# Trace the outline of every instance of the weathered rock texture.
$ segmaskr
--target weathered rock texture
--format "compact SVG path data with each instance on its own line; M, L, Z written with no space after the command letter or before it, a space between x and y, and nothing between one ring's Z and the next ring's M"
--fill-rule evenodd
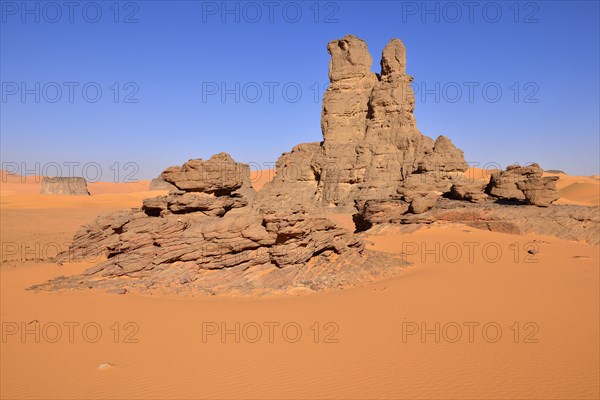
M390 224L406 227L422 226L433 223L461 223L479 229L515 234L535 233L553 236L563 239L581 241L596 245L600 245L600 208L571 205L556 205L546 208L540 208L532 206L498 204L492 201L477 204L469 202L452 200L441 197L433 208L419 215L407 213L406 205L401 200L389 201L377 201L367 202L362 210L354 216L360 230L371 229L372 234Z
M558 191L556 188L556 181L560 178L555 176L543 177L530 179L517 183L517 188L522 191L528 204L544 207L548 207L553 202L560 198Z
M453 179L467 169L463 154L448 138L441 136L435 141L421 134L417 128L414 116L414 94L410 85L413 78L406 74L406 51L402 42L395 38L386 46L382 54L380 75L370 72L372 60L364 40L349 35L328 44L330 56L329 76L331 83L324 96L321 123L324 142L300 144L281 156L277 163L277 173L272 182L266 185L258 196L257 204L285 204L292 200L317 206L346 207L371 199L384 199L406 187L413 191L449 190Z
M452 185L449 196L454 199L458 200L462 200L469 201L474 203L478 203L486 201L488 199L488 195L484 191L486 183L482 181L466 181L462 182L457 182Z
M87 183L85 179L81 177L42 177L40 194L72 195L90 195L87 187Z
M362 239L339 227L322 215L309 213L300 206L291 206L285 209L265 207L254 209L247 207L249 199L243 192L249 192L249 166L234 162L225 152L206 160L191 160L180 167L170 167L162 173L164 179L178 187L167 195L144 200L142 208L104 215L79 229L68 252L58 255L57 262L103 256L107 259L79 276L58 279L33 288L38 289L59 289L85 287L112 289L124 284L130 289L147 291L160 290L220 293L227 292L251 293L256 291L283 292L299 287L312 290L357 284L380 277L394 276L403 266L402 260L393 261L391 256L365 251Z
M491 175L489 183L486 188L486 193L497 198L509 200L524 200L526 203L543 207L547 207L553 202L559 199L559 194L556 188L556 181L560 178L555 176L547 177L543 177L543 169L537 164L534 163L524 167L516 165L508 166L506 170Z

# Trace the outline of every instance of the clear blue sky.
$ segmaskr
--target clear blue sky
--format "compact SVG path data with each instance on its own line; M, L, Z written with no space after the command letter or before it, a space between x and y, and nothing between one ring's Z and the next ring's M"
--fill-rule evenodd
M336 2L224 2L176 1L98 2L81 1L71 9L62 2L23 2L2 1L0 76L2 83L1 116L1 162L15 162L29 169L57 162L66 173L65 163L78 162L74 170L95 162L103 168L102 180L112 180L116 171L142 179L154 177L166 167L227 150L235 159L259 165L270 162L299 142L320 141L321 96L328 82L327 42L350 33L365 39L374 59L373 71L378 72L382 48L393 37L402 38L408 50L408 72L415 77L417 125L428 136L447 135L464 151L468 161L482 165L539 162L545 169L561 169L574 174L599 174L599 48L599 3L595 1L478 2L471 8L463 2L340 1ZM137 172L125 164L131 162L140 167Z

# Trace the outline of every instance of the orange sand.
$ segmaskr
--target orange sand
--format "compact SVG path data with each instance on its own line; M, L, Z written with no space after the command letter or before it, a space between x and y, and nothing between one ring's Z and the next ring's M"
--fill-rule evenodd
M478 398L587 399L600 397L599 370L599 274L600 256L598 247L536 235L516 236L475 230L461 226L435 226L406 235L390 229L384 235L367 237L371 248L405 254L414 265L399 277L362 287L301 296L250 298L218 297L186 298L111 294L94 291L77 291L57 293L33 293L23 289L56 276L76 273L93 264L82 262L58 266L40 261L23 261L43 254L43 248L23 255L4 245L30 246L69 241L77 227L101 212L140 205L141 199L160 192L145 192L146 186L99 183L89 187L93 197L37 196L34 184L2 183L0 231L3 245L1 274L0 317L2 324L0 398L300 398ZM568 182L558 188L571 196L568 201L598 203L598 197L577 197L588 193L592 178L560 176ZM217 335L202 336L206 329L223 323L232 330L240 322L240 343L232 333L223 340ZM407 334L423 327L434 331L439 322L439 344L434 335ZM39 344L32 333L21 338L23 327L40 334ZM349 226L350 216L337 214L334 219ZM269 340L269 322L275 323L272 344ZM525 251L533 245L540 251L532 257ZM261 328L262 337L252 344L257 326ZM68 324L77 323L70 343ZM303 332L294 344L295 326ZM92 344L98 326L103 336ZM55 341L57 325L63 335ZM463 336L455 340L458 326ZM288 323L287 337L281 330ZM105 362L113 367L98 369ZM496 339L496 327L503 331ZM474 328L470 342L469 326ZM88 323L85 338L82 328Z

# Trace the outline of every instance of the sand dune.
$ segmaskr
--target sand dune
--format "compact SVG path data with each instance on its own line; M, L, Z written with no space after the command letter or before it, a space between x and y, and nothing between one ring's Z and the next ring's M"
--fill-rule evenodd
M560 191L561 198L584 205L598 205L598 193L600 189L600 185L596 183L580 182L576 182L564 188Z
M551 239L465 231L459 227L451 229L434 228L411 235L411 243L496 243L507 254L496 264L487 263L479 256L471 263L436 262L433 254L422 260L418 253L408 258L416 264L403 277L360 288L292 298L235 299L175 299L79 292L45 294L25 292L23 288L55 275L79 272L85 265L30 264L2 269L2 322L40 321L41 328L72 321L98 324L104 335L97 343L88 343L77 329L74 344L65 337L57 343L35 343L31 336L24 341L11 335L3 345L2 370L2 396L13 398L122 398L141 397L198 398L385 398L592 398L598 394L598 251L591 246ZM232 334L224 342L215 334L202 341L203 323L225 323L228 328L256 323L298 324L303 332L300 341L291 344L278 330L273 343L269 343L266 329L260 342L236 341ZM509 248L515 241L521 247L534 240L541 241L538 263L514 262ZM404 234L370 237L375 249L397 252L408 245ZM433 331L440 322L440 344L433 336L402 335L423 323ZM455 332L441 332L441 326L462 326L462 338L454 344ZM321 338L314 344L314 322L320 323ZM467 325L479 324L469 344ZM126 335L136 332L137 343L123 343ZM108 371L97 370L105 362L115 366ZM115 321L122 336L114 343ZM502 328L502 336L496 341L495 326ZM484 338L482 328L487 324L488 336ZM66 379L77 384L61 385ZM515 344L516 322L519 335Z
M251 171L250 177L253 188L258 191L263 187L265 183L269 182L275 174L275 170L271 169L267 169L263 170L257 170Z
M94 264L94 260L59 266L42 261L52 242L68 244L76 228L103 212L140 205L141 199L160 193L139 191L144 185L96 184L94 196L39 196L31 184L10 183L2 184L1 213L2 252L0 317L3 324L0 393L2 398L438 398L599 398L599 256L598 247L536 235L516 236L475 230L459 226L437 226L406 235L391 229L383 235L365 236L372 249L404 254L414 264L399 278L357 288L293 297L238 298L119 295L93 291L50 293L24 291L28 287L53 277L77 273ZM573 201L590 201L591 182L584 177L570 177L561 190ZM207 335L208 327L222 329L222 323L232 331L239 322L239 344L235 333ZM351 229L351 215L335 214L332 218ZM266 182L265 174L256 175L256 187ZM269 340L269 326L273 327L273 341ZM74 330L70 343L68 325ZM95 343L98 328L103 334ZM533 248L539 251L533 255L526 251ZM256 340L257 325L262 336ZM422 337L423 328L432 331ZM303 334L295 337L298 326Z
M564 174L545 174L545 176L559 176L559 180L557 182L557 188L561 197L556 203L559 204L571 204L593 206L600 205L599 201L600 197L600 182L595 176L572 176Z

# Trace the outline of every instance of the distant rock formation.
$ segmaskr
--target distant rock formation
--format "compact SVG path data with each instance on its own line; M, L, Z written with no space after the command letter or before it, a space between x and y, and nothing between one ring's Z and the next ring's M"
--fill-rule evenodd
M90 195L87 187L87 183L85 179L81 177L42 177L40 194L69 195Z
M164 180L162 174L157 177L151 180L150 184L149 185L149 191L170 190L177 188L172 184Z

